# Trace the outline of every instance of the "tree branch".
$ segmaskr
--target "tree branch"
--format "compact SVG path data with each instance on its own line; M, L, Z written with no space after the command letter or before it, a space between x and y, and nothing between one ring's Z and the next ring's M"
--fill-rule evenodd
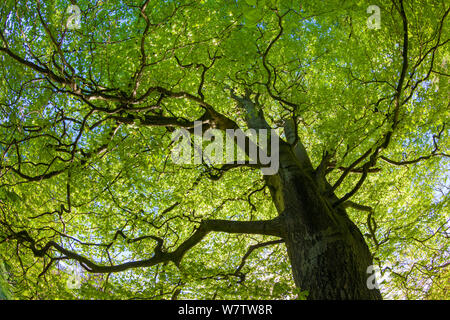
M220 232L246 234L256 234L276 236L281 236L280 226L276 218L272 220L260 221L239 221L217 220L206 220L202 222L193 235L184 241L175 251L169 252L162 251L163 240L154 236L148 236L158 242L151 258L135 261L126 262L121 264L108 266L98 265L87 258L75 252L68 250L54 241L49 241L43 248L38 248L37 243L30 236L27 231L20 231L8 237L4 240L14 239L21 243L27 243L36 257L43 257L49 254L50 249L54 249L69 259L73 259L79 262L88 272L95 273L108 273L125 271L132 268L149 267L160 263L173 261L178 267L184 255L196 245L210 232Z

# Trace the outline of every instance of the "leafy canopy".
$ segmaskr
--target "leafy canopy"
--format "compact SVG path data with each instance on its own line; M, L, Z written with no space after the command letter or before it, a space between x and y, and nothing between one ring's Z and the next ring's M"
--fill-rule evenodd
M309 1L284 0L192 1L155 0L75 1L81 12L80 28L67 29L69 1L7 0L0 5L0 259L10 267L1 271L16 299L127 298L296 298L300 292L294 286L284 244L270 236L210 232L186 253L178 266L167 260L144 267L129 265L123 270L100 269L93 273L82 271L80 289L69 289L70 269L91 263L105 267L158 258L160 253L175 252L195 231L201 221L211 219L253 221L274 218L277 214L259 169L245 166L176 165L171 158L171 132L178 127L189 127L192 122L215 112L246 129L245 114L230 96L230 88L240 95L249 90L255 95L269 125L283 137L283 122L295 118L297 132L315 167L327 156L327 179L332 185L346 172L336 191L340 198L353 189L363 174L363 164L370 160L361 156L375 152L390 131L392 136L352 198L348 213L363 233L378 265L392 268L391 280L382 286L384 297L405 298L444 297L448 289L449 232L448 213L448 152L449 142L448 73L449 49L448 3L439 0L391 1ZM381 11L380 29L367 28L367 6L376 4Z

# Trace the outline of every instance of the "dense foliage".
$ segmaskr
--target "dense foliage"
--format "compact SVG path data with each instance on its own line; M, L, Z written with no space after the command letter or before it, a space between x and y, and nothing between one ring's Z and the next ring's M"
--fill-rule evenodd
M286 299L303 298L307 293L295 288L285 247L276 237L212 231L187 251L179 264L158 257L179 249L194 233L202 220L213 219L252 221L272 218L278 215L259 169L248 166L179 165L171 160L171 132L178 127L190 127L193 120L229 119L246 129L245 114L230 95L252 93L270 125L283 137L283 123L294 118L298 135L315 166L326 164L327 178L341 198L362 182L347 204L347 212L364 235L377 264L392 275L381 287L384 298L436 299L448 297L449 283L449 139L448 2L440 0L388 1L191 0L76 0L81 12L80 28L67 29L69 0L5 0L0 6L0 259L0 293L7 288L15 299L152 299L189 298ZM380 29L368 29L368 5L380 7ZM81 288L68 288L72 267L81 270ZM132 261L154 261L154 263L132 265ZM106 268L94 270L90 263ZM389 134L389 142L378 150Z

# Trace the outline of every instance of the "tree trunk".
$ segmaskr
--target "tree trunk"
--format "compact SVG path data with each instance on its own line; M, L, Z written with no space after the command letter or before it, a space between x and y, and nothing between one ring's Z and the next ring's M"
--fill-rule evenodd
M277 175L266 176L266 181L271 191L272 197L280 216L283 237L286 245L292 268L295 283L300 290L309 292L308 299L381 299L381 293L376 289L368 289L367 284L367 267L372 264L372 257L363 237L360 231L348 217L344 208L332 208L332 199L337 199L334 195L326 197L327 184L323 178L322 182L318 182L312 167L302 166L298 159L290 150L286 150L286 145L280 149L280 168Z

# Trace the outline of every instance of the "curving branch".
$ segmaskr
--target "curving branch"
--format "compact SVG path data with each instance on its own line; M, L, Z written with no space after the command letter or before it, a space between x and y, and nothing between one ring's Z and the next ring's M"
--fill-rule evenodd
M261 248L273 245L284 243L284 240L280 239L281 240L275 240L264 242L259 243L249 246L246 253L243 256L239 265L234 272L230 273L220 273L213 276L203 277L201 277L202 280L207 279L212 279L210 278L222 280L227 279L230 277L237 277L241 280L238 281L241 282L245 281L246 275L245 273L241 272L241 271L245 265L247 260L252 253L254 251L260 248Z
M350 207L360 211L364 211L366 212L373 213L374 211L374 209L372 207L359 204L352 201L347 201L342 204L342 205L345 209L346 208Z
M381 144L368 150L360 159L364 159L371 153L369 160L362 166L363 171L360 178L352 190L347 193L332 205L335 207L351 198L362 186L368 175L369 169L373 167L376 164L378 156L381 151L389 146L393 133L396 129L399 123L400 108L402 104L401 98L408 66L408 22L404 7L403 0L399 0L400 8L396 6L401 16L403 28L403 35L402 66L394 97L394 110L392 116L392 125L388 132L383 136ZM337 183L333 186L333 190L340 184L345 177L344 174L348 174L351 170L346 170L338 180L339 184ZM349 168L353 169L354 165L353 163Z
M220 232L246 234L255 234L275 236L281 237L281 229L277 218L264 221L239 221L217 220L208 220L202 221L196 231L175 250L171 252L167 252L163 251L163 240L155 236L147 236L158 242L151 257L147 259L127 262L121 264L108 266L97 264L85 257L73 251L67 249L54 241L49 241L44 247L40 248L36 242L27 231L15 232L1 241L16 240L20 243L26 243L36 257L40 257L49 256L50 250L54 250L64 255L65 258L78 261L83 268L92 273L109 273L125 271L132 268L149 267L160 263L171 262L179 266L184 255L192 248L196 245L210 232ZM144 239L141 237L130 241L138 241Z

